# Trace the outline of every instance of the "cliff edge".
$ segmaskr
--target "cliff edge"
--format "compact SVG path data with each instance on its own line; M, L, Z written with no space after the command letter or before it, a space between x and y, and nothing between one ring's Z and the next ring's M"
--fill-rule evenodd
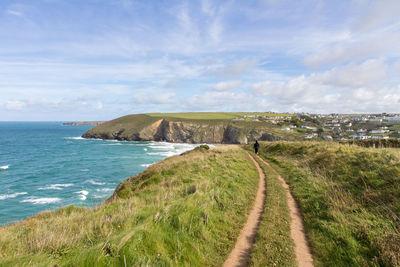
M280 134L267 123L259 121L240 121L227 118L214 118L208 119L200 118L192 119L169 116L160 114L156 116L149 114L137 114L135 115L128 115L106 122L91 129L82 136L85 138L96 138L108 140L112 139L130 141L162 141L180 143L244 144L256 140L272 141L281 140L292 140L293 138Z

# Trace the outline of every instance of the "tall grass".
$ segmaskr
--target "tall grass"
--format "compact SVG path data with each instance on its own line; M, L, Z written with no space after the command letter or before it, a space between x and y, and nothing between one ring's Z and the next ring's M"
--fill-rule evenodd
M400 164L399 153L394 149L376 149L330 143L265 143L261 145L260 155L274 164L287 180L303 214L305 226L312 248L314 258L316 266L400 266Z
M116 193L114 200L93 209L89 209L71 206L50 212L44 212L19 223L0 228L0 266L18 265L63 266L130 266L134 265L165 266L220 266L224 261L231 250L253 204L258 183L258 175L256 169L243 150L233 147L223 150L199 150L169 158L160 163L151 166L146 171L123 182Z

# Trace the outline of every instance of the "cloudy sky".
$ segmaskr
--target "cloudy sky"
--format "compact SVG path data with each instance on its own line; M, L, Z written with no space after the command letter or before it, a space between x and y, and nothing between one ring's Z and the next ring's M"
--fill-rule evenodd
M127 114L149 112L226 111L280 111L322 113L400 112L400 0L341 0L335 1L323 0L193 1L90 0L0 0L0 120L106 120Z

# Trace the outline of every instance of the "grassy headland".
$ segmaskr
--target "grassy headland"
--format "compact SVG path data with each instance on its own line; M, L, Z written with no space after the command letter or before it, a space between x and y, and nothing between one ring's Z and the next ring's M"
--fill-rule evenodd
M298 143L274 142L261 144L260 155L273 164L277 171L281 173L290 186L291 190L299 205L304 217L304 222L311 246L316 266L400 266L400 153L395 149L378 149L328 143Z
M54 211L44 212L19 223L0 228L0 266L17 265L21 266L25 264L45 266L57 265L62 266L125 266L139 265L176 266L220 266L230 252L253 204L258 184L258 174L253 164L243 150L237 147L225 147L211 150L199 149L177 156L172 157L151 166L145 171L124 181L117 189L113 200L93 209L70 206Z
M296 140L303 139L304 134L309 130L301 128L289 128L288 126L295 122L300 123L294 114L274 113L208 113L159 113L128 115L102 124L89 130L83 137L88 138L115 139L119 140L140 141L160 141L192 143L218 143L237 144L255 140Z

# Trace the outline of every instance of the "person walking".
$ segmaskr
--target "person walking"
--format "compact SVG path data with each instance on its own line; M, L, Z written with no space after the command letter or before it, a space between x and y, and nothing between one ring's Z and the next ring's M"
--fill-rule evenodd
M255 153L258 154L259 144L257 140L256 139L254 146Z

